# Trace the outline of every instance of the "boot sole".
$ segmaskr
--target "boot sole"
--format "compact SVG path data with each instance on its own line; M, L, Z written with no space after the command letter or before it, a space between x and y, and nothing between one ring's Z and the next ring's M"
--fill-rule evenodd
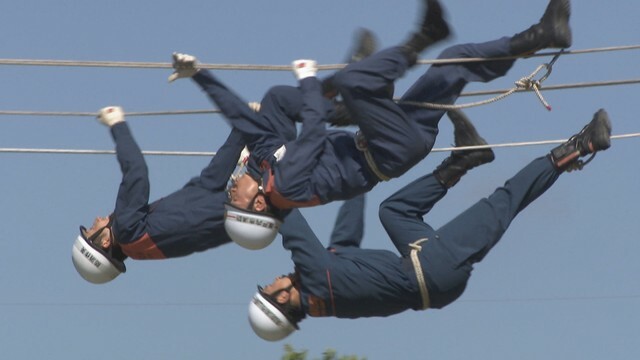
M487 145L486 140L480 136L476 129L467 116L462 111L456 110L449 110L447 114L454 127L455 146Z
M593 134L590 143L593 151L605 150L609 148L611 144L610 139L612 128L610 120L607 113L604 109L600 109L594 114L594 118L591 123Z
M447 114L454 126L455 146L463 146L486 145L488 144L485 139L481 137L467 116L461 110L449 110ZM492 149L479 149L475 150L460 150L454 152L473 159L472 163L477 166L491 162L495 159L495 155Z

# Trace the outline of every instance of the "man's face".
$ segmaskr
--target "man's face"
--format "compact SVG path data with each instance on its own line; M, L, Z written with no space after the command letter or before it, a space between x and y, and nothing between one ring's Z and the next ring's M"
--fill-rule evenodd
M280 290L285 289L291 286L292 282L290 278L286 275L283 275L276 277L272 283L263 287L263 292L269 295L271 295L275 293Z
M256 181L247 174L244 174L237 179L236 179L229 190L230 203L235 206L242 209L247 209L258 193L259 189L259 185L257 181Z
M106 217L96 217L91 227L86 230L85 235L87 238L91 236L97 231L100 229L104 228L109 222L109 218L108 216Z
M95 245L99 245L104 249L108 249L112 245L111 242L112 235L110 227L108 227L111 218L107 217L96 217L93 223L90 228L84 230L83 234L86 239L90 239L93 235L100 231L102 231L95 240L91 240Z

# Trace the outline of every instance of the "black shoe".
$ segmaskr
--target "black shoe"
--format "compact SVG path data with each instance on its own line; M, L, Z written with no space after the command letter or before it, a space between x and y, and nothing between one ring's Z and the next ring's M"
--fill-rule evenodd
M545 48L567 48L571 46L572 42L572 33L569 25L570 11L570 0L550 0L550 1L539 23L532 26L523 32L517 34L512 37L510 45L512 55L532 53Z
M491 149L478 149L474 150L454 150L449 157L444 160L434 171L434 175L439 182L447 188L454 186L467 171L475 167L494 161L495 155ZM447 113L454 126L454 137L456 147L480 145L487 145L487 142L480 136L475 128L465 114L458 110L451 110Z
M353 63L361 60L371 55L377 51L377 40L375 34L371 31L365 28L360 28L356 34L355 37L356 40L353 49L351 53L347 58L345 62L348 63Z
M558 169L567 171L580 170L593 158L593 156L585 162L581 161L579 158L589 154L594 154L599 151L608 149L610 146L610 140L612 128L608 115L604 109L601 109L594 114L592 121L583 128L579 133L574 135L566 142L553 149L550 153L550 157L553 163Z
M347 63L351 63L359 61L369 56L377 51L377 40L373 32L364 28L358 30L355 36L355 42L353 47L350 51L345 62ZM329 98L333 98L337 96L337 91L333 83L334 74L322 80L322 92L325 97Z
M426 10L421 24L418 31L414 32L408 40L402 45L409 59L411 65L415 64L417 60L418 54L431 45L447 38L450 33L449 25L444 18L444 12L440 3L436 0L425 0Z

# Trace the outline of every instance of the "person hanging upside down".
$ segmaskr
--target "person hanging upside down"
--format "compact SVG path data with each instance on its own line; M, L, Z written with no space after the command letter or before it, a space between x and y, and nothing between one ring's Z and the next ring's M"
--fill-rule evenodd
M248 157L248 153L242 153L245 146L244 138L238 130L232 130L225 143L198 176L191 179L184 187L169 195L150 203L149 198L150 186L147 167L142 152L136 143L124 118L124 113L120 107L111 106L100 110L98 120L109 127L116 146L117 159L121 167L122 177L113 212L108 216L96 217L91 227L87 228L82 226L72 248L72 261L78 273L86 280L92 283L107 283L126 271L125 261L128 257L136 260L175 258L210 249L231 242L224 228L224 204L227 199L228 180L238 165ZM248 106L223 88L219 88L215 96L224 112L230 117L236 116L234 112L238 109L247 112L254 112Z
M456 150L430 174L421 177L401 189L382 202L379 209L379 217L390 239L400 254L385 250L363 249L360 245L363 234L363 195L346 201L339 210L329 246L325 248L297 209L289 213L280 229L284 247L290 251L295 268L295 272L275 278L271 284L258 288L249 305L249 321L255 333L265 340L278 341L299 328L299 322L306 317L332 317L353 319L363 317L385 317L408 310L441 309L458 299L465 289L474 265L482 260L501 238L515 217L554 184L562 173L582 168L585 162L580 158L610 148L611 124L605 111L600 109L583 129L564 143L556 147L547 155L533 160L489 196L480 200L437 230L422 220L433 207L468 170L494 160L492 150ZM486 145L462 112L454 112L451 116L456 126L456 146Z
M431 151L438 132L438 124L445 110L430 109L405 102L424 102L453 104L468 82L487 82L506 74L516 60L444 64L431 66L402 97L399 104L393 101L393 83L415 64L419 53L428 47L447 38L450 30L438 0L424 0L426 7L420 27L402 45L389 48L350 64L322 84L315 76L316 66L313 60L294 62L293 71L299 81L299 87L278 87L271 90L263 99L259 117L235 119L230 123L245 135L252 159L247 173L238 179L231 191L228 222L255 216L255 212L267 212L323 204L336 200L348 199L371 190L379 182L400 176L420 161ZM570 47L572 39L569 24L570 0L550 0L540 21L523 32L484 43L455 45L443 51L438 58L487 58L512 56L532 53L541 49ZM331 84L343 98L344 104L353 121L360 129L359 136L347 131L327 131L324 120L329 116L323 95L327 83ZM259 238L260 227L243 224L227 231L234 240L243 241L243 237ZM201 70L192 77L203 88L216 81L210 72ZM297 116L302 119L302 129L297 138L292 139L291 119ZM264 242L275 239L275 230L265 236Z
M104 217L96 217L90 228L81 227L72 249L72 260L78 273L86 280L93 283L106 283L126 271L125 259L160 259L180 257L217 247L231 241L225 229L225 203L228 199L228 185L230 177L239 164L243 167L248 158L248 153L242 153L246 143L241 131L233 129L224 144L199 176L192 179L180 190L149 204L150 186L147 167L143 156L130 131L120 107L107 107L100 110L98 120L109 128L116 145L117 158L123 174L113 213ZM216 104L228 121L257 117L254 104L248 104L219 82L207 82L206 89L208 97ZM362 31L349 60L354 61L371 53L375 47L375 40L369 32ZM277 229L279 222L269 217L257 217L268 230ZM174 54L175 67L190 60L183 55ZM189 73L189 69L176 69L170 81Z

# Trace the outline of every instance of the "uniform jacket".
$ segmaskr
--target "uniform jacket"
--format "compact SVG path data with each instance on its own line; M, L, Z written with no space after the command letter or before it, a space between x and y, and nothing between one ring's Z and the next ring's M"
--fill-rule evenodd
M149 193L150 189L147 166L140 150L133 138L127 124L123 122L112 126L111 132L116 145L117 158L123 175L119 189L115 208L113 229L115 238L127 256L136 259L157 259L179 257L206 250L230 242L224 228L224 203L227 199L226 188L228 180L235 168L245 142L239 132L232 131L225 143L198 177L193 177L182 189L149 204Z

